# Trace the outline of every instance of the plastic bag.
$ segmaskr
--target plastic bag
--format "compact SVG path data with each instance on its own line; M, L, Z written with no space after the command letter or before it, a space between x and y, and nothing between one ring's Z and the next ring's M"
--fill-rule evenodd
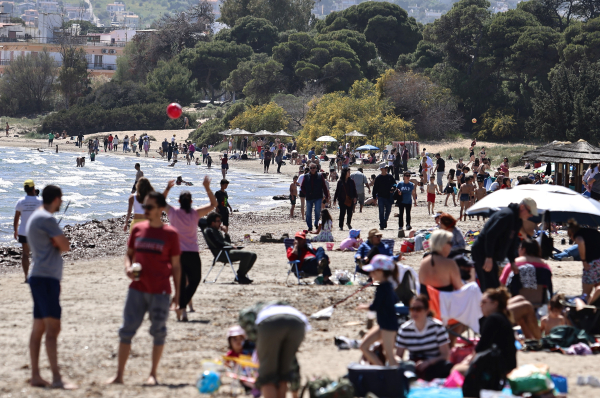
M527 364L519 367L508 374L508 380L513 394L520 395L523 393L538 393L554 389L554 384L550 375L548 366L544 364Z

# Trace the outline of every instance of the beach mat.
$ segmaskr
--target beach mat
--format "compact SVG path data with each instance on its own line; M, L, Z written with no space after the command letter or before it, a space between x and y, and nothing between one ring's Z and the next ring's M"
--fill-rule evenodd
M408 393L407 398L463 398L462 389L460 388L450 388L428 387L411 387L409 394ZM494 392L498 394L502 393L501 397L513 397L509 388L505 388L502 392Z

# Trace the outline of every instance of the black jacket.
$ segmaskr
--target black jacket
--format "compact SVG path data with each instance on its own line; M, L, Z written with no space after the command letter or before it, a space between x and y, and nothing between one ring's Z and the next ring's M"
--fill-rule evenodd
M306 174L303 179L301 187L301 191L306 195L306 200L313 200L318 199L329 198L329 193L326 186L325 179L322 174L317 172L314 175L310 173Z
M210 249L214 256L218 255L222 248L226 246L231 246L231 242L227 241L228 236L224 236L221 232L210 227L208 227L204 230L204 234L207 240L207 243Z
M383 197L381 198L392 199L392 191L396 184L394 177L390 174L383 175L381 174L375 178L375 182L373 188L373 197L376 198Z
M513 264L516 257L519 244L519 232L523 224L519 216L519 204L511 203L509 206L498 211L491 216L481 231L473 245L471 250L474 258L482 259L488 257L500 262L506 258Z
M343 204L347 196L353 199L358 198L355 182L349 177L345 184L342 180L338 180L336 191L334 195L334 203L336 200Z

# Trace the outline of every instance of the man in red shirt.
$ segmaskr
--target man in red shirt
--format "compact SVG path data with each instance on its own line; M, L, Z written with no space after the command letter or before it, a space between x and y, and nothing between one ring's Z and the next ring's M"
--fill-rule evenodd
M299 260L298 270L308 276L317 276L322 273L324 284L329 285L333 285L333 282L329 279L332 274L329 265L329 259L322 246L314 250L311 244L307 242L306 236L305 232L296 232L295 237L294 246L287 249L287 258L291 261Z
M157 367L161 357L167 332L166 323L168 318L171 299L170 277L173 276L175 292L172 302L179 303L180 269L180 248L178 234L175 229L162 223L161 216L166 207L166 202L163 194L156 192L152 192L145 196L143 205L146 221L138 223L133 227L128 242L128 249L125 261L125 268L126 274L132 281L129 287L123 315L123 323L119 331L120 343L119 347L117 376L108 383L123 383L123 375L125 367L131 348L131 340L142 323L145 313L148 312L151 324L150 333L154 338L151 373L147 381L148 386L158 384L156 376ZM141 263L141 272L135 272L134 263Z

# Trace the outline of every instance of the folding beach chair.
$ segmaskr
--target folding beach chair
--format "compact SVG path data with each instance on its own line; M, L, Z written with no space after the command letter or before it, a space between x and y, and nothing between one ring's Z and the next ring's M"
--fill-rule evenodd
M289 268L286 279L286 286L288 283L289 275L293 271L297 279L299 285L302 284L301 280L304 276L299 270L299 266L300 260L288 260L287 262ZM287 253L287 249L294 246L294 238L289 238L284 240L284 245Z
M238 280L238 276L233 266L233 264L229 256L229 251L234 248L231 246L225 246L219 250L211 240L205 233L205 228L207 227L206 218L201 218L198 223L201 230L203 236L207 245L213 254L214 258L211 266L209 270L204 279L203 283L216 283L217 280L224 268L229 264L235 277L236 282ZM215 266L216 262L221 262L223 264L216 277L213 282L207 282L208 275L209 275ZM219 260L219 259L223 253L225 256L226 260ZM215 251L217 253L215 256Z

